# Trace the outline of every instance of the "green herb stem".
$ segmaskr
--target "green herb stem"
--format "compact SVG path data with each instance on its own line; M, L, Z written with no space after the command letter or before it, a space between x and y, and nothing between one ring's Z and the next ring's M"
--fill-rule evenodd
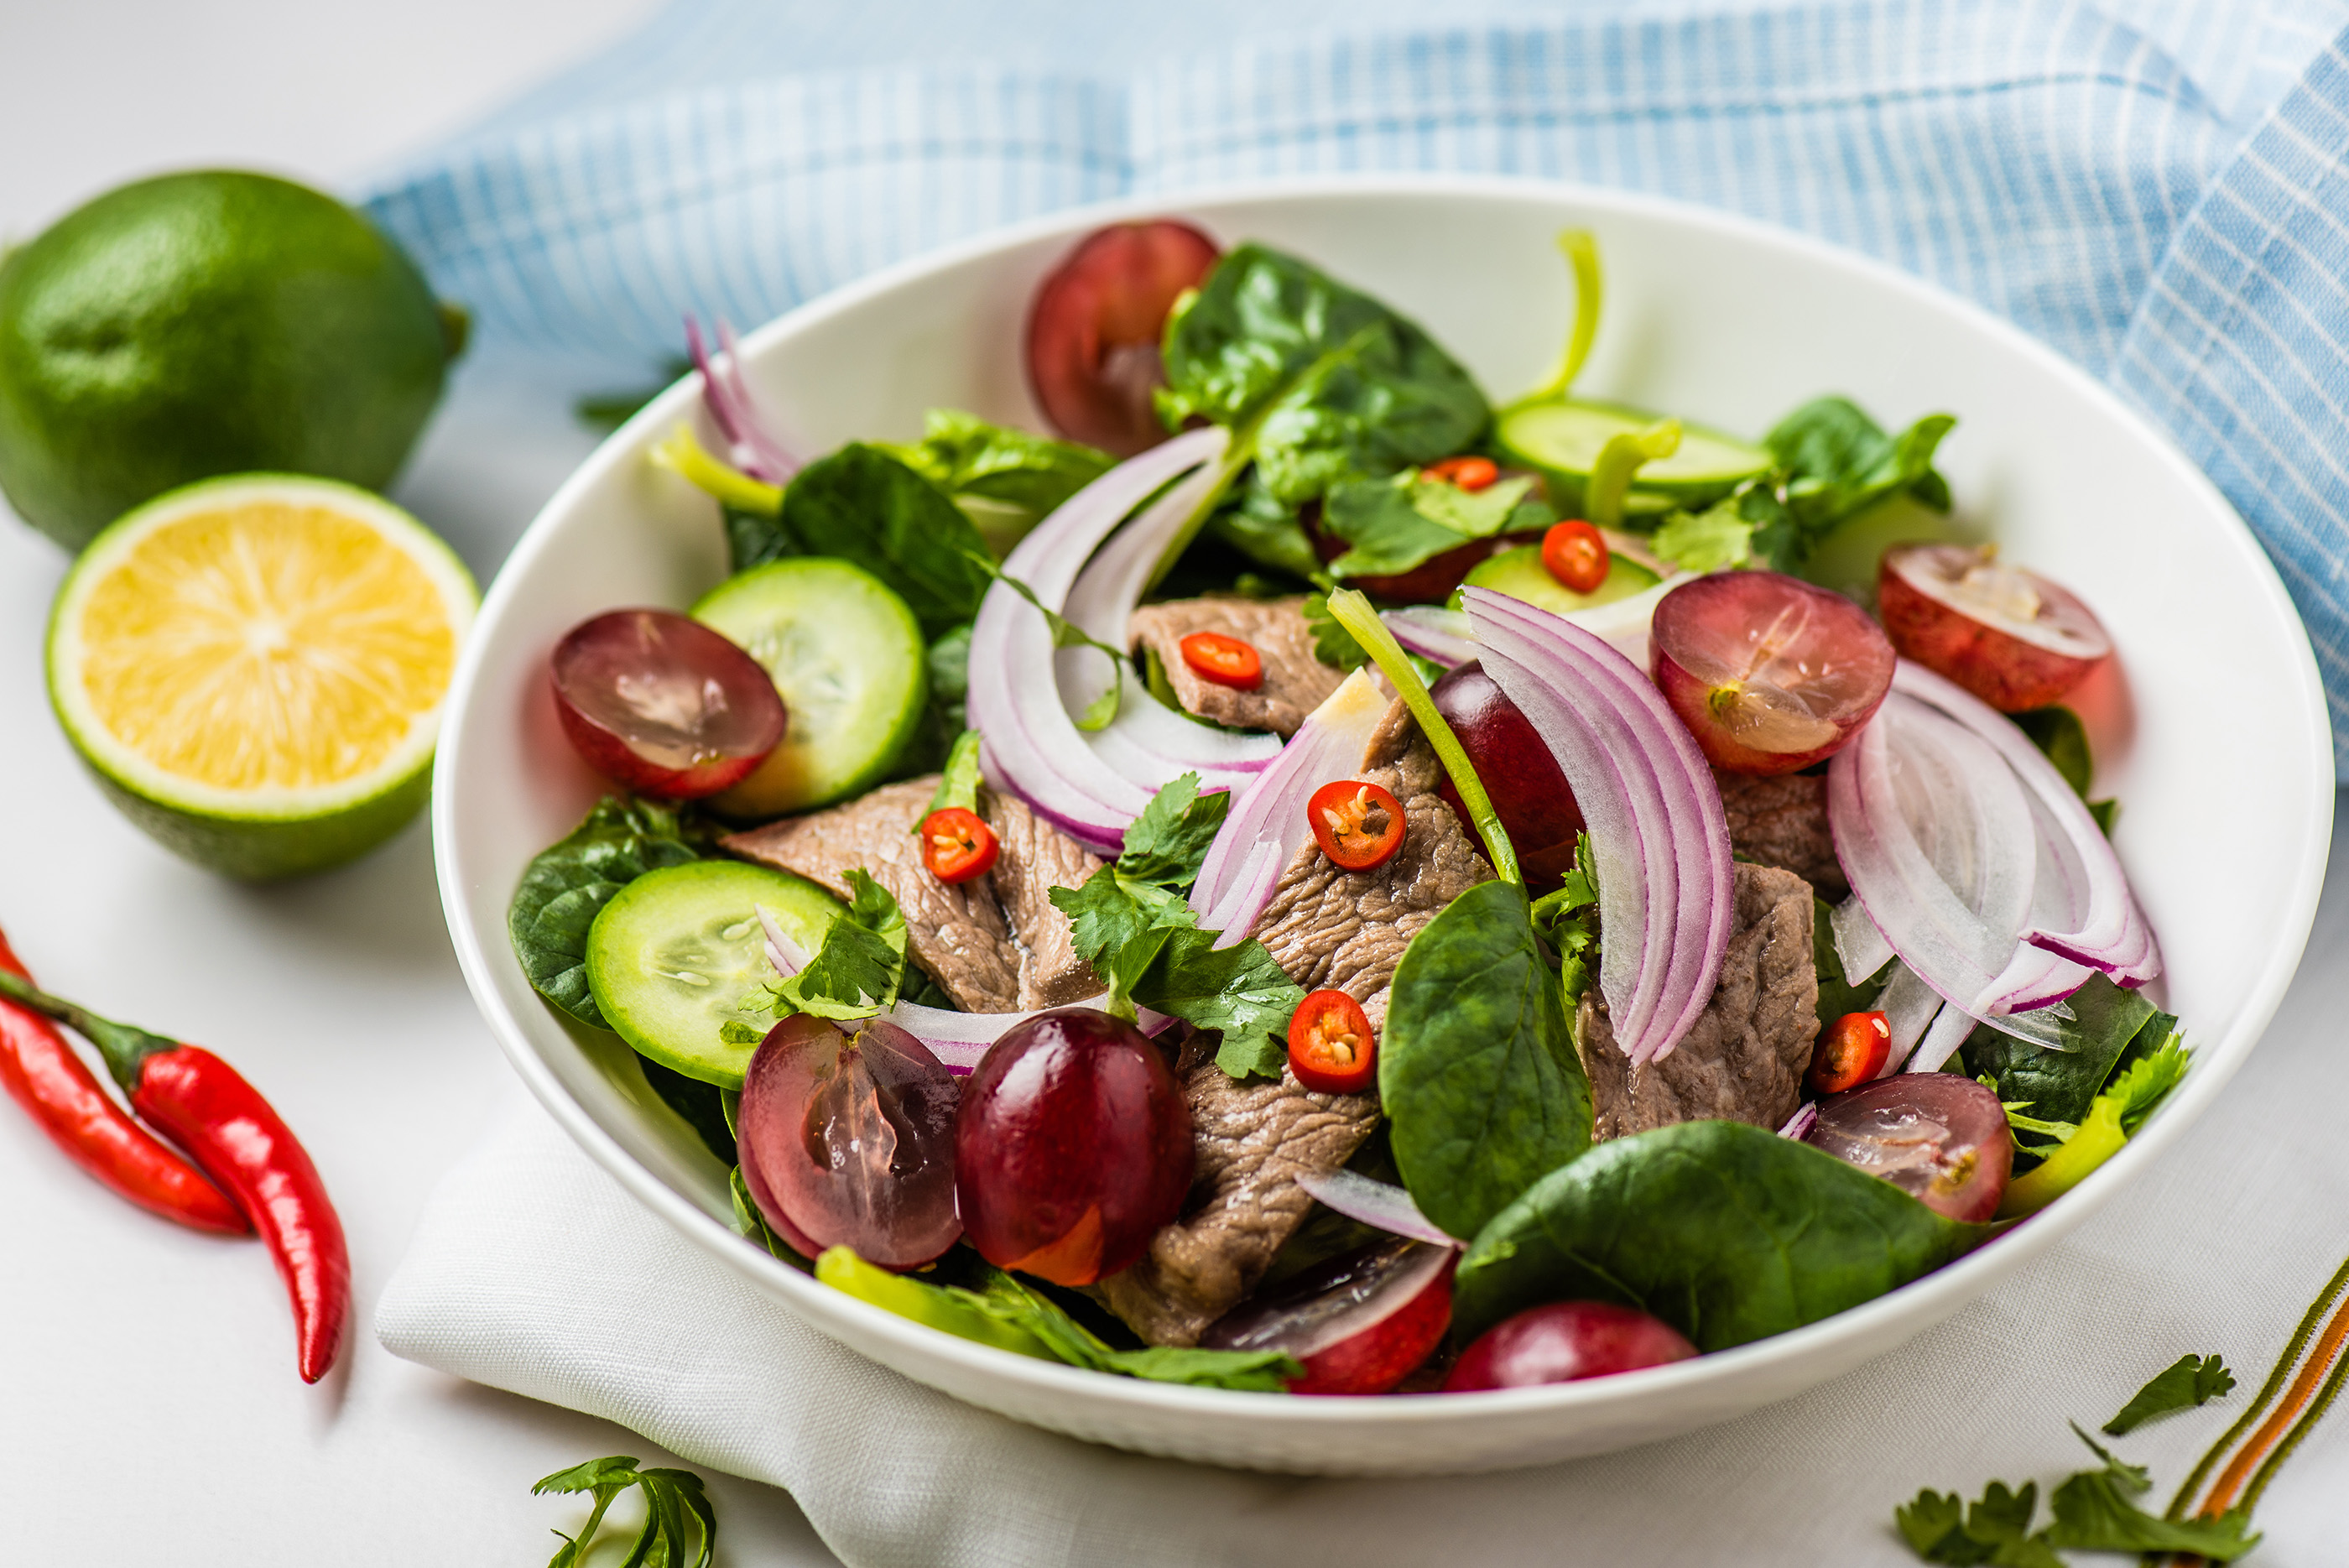
M1456 734L1434 705L1432 695L1405 652L1361 592L1342 588L1330 592L1328 602L1330 615L1355 638L1392 683L1444 766L1477 828L1497 876L1510 884L1522 888L1524 878L1509 836Z
M1556 243L1573 273L1575 286L1575 315L1567 347L1557 372L1548 383L1523 401L1563 399L1585 362L1594 340L1602 306L1602 272L1595 236L1588 230L1569 229L1559 232Z
M651 449L650 459L657 466L668 469L727 505L770 517L781 514L784 488L752 478L716 457L702 446L688 426L680 423L672 434Z
M1683 429L1678 420L1665 419L1638 432L1622 432L1609 438L1596 459L1585 493L1585 518L1598 526L1616 526L1621 524L1625 498L1640 468L1650 462L1667 458L1678 451Z
M71 1029L90 1041L98 1049L111 1075L127 1095L138 1089L142 1064L148 1057L181 1048L181 1042L103 1018L75 1003L44 992L13 973L0 969L0 995Z

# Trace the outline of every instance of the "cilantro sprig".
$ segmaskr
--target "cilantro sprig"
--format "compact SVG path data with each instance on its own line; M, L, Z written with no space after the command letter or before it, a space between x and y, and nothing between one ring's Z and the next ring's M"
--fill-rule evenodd
M2189 1354L2157 1375L2145 1385L2101 1430L2108 1436L2122 1436L2157 1416L2200 1406L2230 1392L2237 1381L2217 1354L2199 1357Z
M1112 1011L1130 1019L1143 1006L1223 1033L1216 1063L1231 1077L1278 1076L1286 1055L1281 1037L1303 994L1262 944L1250 938L1226 943L1226 934L1201 929L1185 897L1229 808L1227 794L1199 794L1197 774L1186 773L1162 788L1127 832L1120 857L1096 871L1081 888L1052 888L1049 898L1071 922L1072 945L1109 987Z
M699 1475L674 1468L640 1469L635 1457L615 1456L592 1460L542 1479L532 1487L533 1495L590 1493L594 1502L586 1523L576 1537L554 1531L564 1542L550 1561L549 1568L583 1568L603 1520L613 1501L632 1487L642 1490L647 1506L646 1519L625 1561L625 1568L708 1568L713 1558L718 1521Z

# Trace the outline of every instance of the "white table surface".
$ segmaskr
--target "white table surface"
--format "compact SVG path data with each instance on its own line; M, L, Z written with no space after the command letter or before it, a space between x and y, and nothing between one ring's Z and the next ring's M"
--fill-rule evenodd
M0 517L0 923L41 979L117 1015L203 1042L235 1061L302 1133L336 1195L352 1241L357 1321L341 1368L315 1389L298 1382L283 1289L260 1246L203 1239L131 1210L76 1170L9 1106L0 1116L0 1496L12 1501L0 1562L102 1564L540 1563L585 1510L526 1493L536 1477L596 1454L670 1458L619 1427L445 1378L387 1355L367 1319L432 1186L518 1088L467 996L445 940L422 823L358 866L291 887L242 888L177 862L107 807L62 742L40 690L41 628L65 559L45 538ZM0 0L0 244L26 237L87 195L137 174L204 163L264 167L333 187L452 128L637 21L653 0L404 0L398 6L292 0ZM450 538L484 580L545 496L594 442L566 414L568 389L531 386L475 364L465 369L396 496ZM783 1493L710 1473L730 1565L834 1563ZM2338 1021L2320 994L2349 959L2332 940L2287 1000L2268 1050L2312 1048ZM2341 925L2344 880L2336 877L2321 929Z
M674 1459L618 1426L460 1383L391 1357L376 1345L367 1319L429 1190L508 1096L522 1093L468 998L444 933L423 823L355 867L289 887L241 888L175 860L106 805L63 742L40 691L40 636L64 554L0 510L0 923L37 977L113 1014L205 1043L233 1061L274 1101L317 1159L349 1232L357 1299L342 1366L316 1388L299 1382L285 1292L261 1246L204 1239L131 1209L75 1169L10 1103L0 1115L0 1497L10 1503L0 1562L30 1564L425 1564L514 1568L543 1563L585 1513L575 1500L530 1497L538 1477L598 1454ZM206 164L265 168L335 189L394 153L447 132L638 20L649 0L402 0L398 5L305 0L0 0L0 244L26 238L88 195L144 172ZM560 396L500 383L472 368L443 409L396 495L453 541L483 581L553 487L594 444ZM710 1473L729 1564L834 1563L784 1493Z

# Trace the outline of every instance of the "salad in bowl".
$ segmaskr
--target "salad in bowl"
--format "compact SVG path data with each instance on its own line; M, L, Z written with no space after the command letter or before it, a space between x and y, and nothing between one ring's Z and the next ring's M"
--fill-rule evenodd
M920 440L802 451L753 394L730 334L689 332L706 424L665 430L649 460L706 492L723 525L728 573L690 603L613 603L563 634L540 669L564 734L611 793L521 875L506 919L515 961L549 1009L625 1043L648 1085L729 1171L740 1244L929 1331L1093 1375L1261 1396L1444 1396L1599 1379L1732 1351L1860 1308L2024 1227L2121 1149L2193 1070L2188 1028L2158 1004L2163 950L2116 853L2080 713L2124 687L2093 582L2060 581L1971 536L1935 457L1963 410L1891 429L1830 388L1746 433L1578 390L1602 317L1602 260L1588 233L1560 236L1576 307L1555 373L1502 401L1412 317L1297 253L1164 218L1112 223L1069 246L1026 302L1020 363L1046 431L935 409Z

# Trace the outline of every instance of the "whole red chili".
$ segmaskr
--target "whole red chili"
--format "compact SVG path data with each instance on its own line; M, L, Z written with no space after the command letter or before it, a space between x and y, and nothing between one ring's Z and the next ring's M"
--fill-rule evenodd
M0 970L0 995L75 1030L95 1044L137 1112L182 1147L202 1170L238 1201L268 1244L289 1292L296 1324L298 1367L305 1382L316 1382L336 1357L349 1304L349 1267L344 1232L313 1162L277 1114L230 1065L206 1050L101 1018L71 1002L40 992L15 974Z
M0 1083L69 1158L119 1195L152 1212L200 1231L223 1234L250 1234L252 1228L236 1206L191 1165L154 1137L120 1109L53 1024L36 1012L0 1000ZM30 981L28 972L0 934L0 969Z

